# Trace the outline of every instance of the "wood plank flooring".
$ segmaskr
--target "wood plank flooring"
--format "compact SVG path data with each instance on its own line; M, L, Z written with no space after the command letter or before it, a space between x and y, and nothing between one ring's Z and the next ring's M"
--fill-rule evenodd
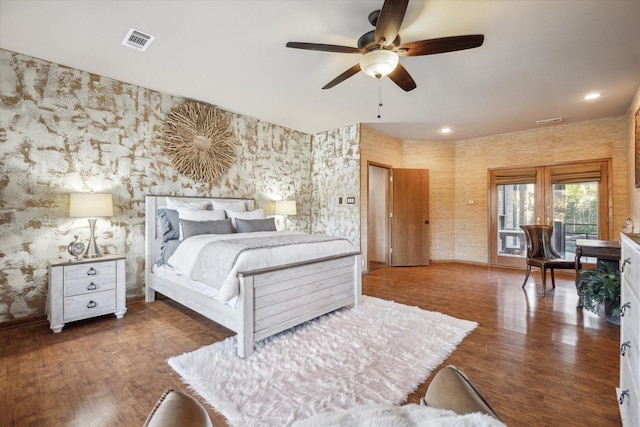
M590 313L577 311L573 277L558 274L557 288L542 298L539 273L534 273L525 290L521 289L524 271L442 263L425 267L379 268L364 276L363 293L478 322L478 326L442 365L453 364L463 369L509 426L620 426L620 420L615 393L619 370L619 328ZM230 331L168 300L151 303L130 304L126 316L120 320L110 316L68 324L60 334L53 334L46 323L0 330L0 426L140 426L159 397L168 388L189 391L166 363L166 359L231 336ZM417 403L426 391L429 379L406 401ZM226 426L224 418L208 407L214 426Z

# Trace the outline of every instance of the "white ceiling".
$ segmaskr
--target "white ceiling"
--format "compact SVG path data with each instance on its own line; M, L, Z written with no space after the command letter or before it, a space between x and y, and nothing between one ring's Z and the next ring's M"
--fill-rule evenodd
M207 102L224 109L308 133L314 133L363 122L398 138L418 140L455 140L535 128L536 120L560 117L567 123L624 115L640 82L640 0L534 0L410 1L400 33L403 42L449 36L481 33L485 35L484 45L476 49L429 56L400 58L418 86L407 94L386 78L381 81L383 106L378 120L378 81L361 73L326 91L320 88L356 63L360 56L285 48L287 41L309 42L353 46L362 34L372 29L366 17L381 6L382 0L340 1L114 1L0 0L0 48L6 49L163 92ZM120 45L130 26L157 37L145 53ZM593 90L603 93L599 100L587 102L582 97ZM444 125L454 128L448 137L437 132Z

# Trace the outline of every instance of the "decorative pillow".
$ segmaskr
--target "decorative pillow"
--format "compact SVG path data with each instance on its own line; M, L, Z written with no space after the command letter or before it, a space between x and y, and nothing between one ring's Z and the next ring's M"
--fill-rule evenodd
M243 212L247 210L245 201L219 201L213 200L212 205L214 210L228 210L240 212Z
M158 209L157 213L160 220L163 238L163 242L175 239L179 239L180 235L179 226L179 218L178 211L170 209Z
M198 221L210 221L221 220L226 219L224 211L217 211L196 209L180 208L178 211L179 217L181 220Z
M177 210L181 208L194 209L206 210L210 204L211 200L209 199L193 199L193 201L182 200L177 198L170 197L166 197L166 203L168 209Z
M265 219L266 217L265 211L262 209L257 209L257 210L241 212L229 210L225 210L227 218L231 218L234 230L236 226L235 218L246 219Z
M233 233L233 230L230 219L209 221L193 221L180 219L180 221L184 240L192 236L206 234L229 234Z
M180 220L199 221L216 221L225 219L225 215L224 211L212 211L208 210L194 209L180 208L178 210L179 218ZM182 224L181 223L180 230L180 240L184 239L183 235Z
M271 218L261 219L248 220L239 218L236 218L236 229L238 233L256 232L269 231L277 231L275 223L275 220L272 216Z

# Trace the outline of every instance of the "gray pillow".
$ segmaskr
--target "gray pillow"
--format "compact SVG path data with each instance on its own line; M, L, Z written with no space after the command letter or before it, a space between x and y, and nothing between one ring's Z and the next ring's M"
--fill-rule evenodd
M160 219L161 227L163 235L163 242L166 242L170 240L179 239L179 216L177 210L167 209L158 209L157 214Z
M168 260L173 254L181 242L181 241L176 239L172 239L162 243L160 257L157 261L156 264L159 266L166 264L168 264Z
M250 220L237 218L235 219L236 225L236 229L238 233L256 232L267 231L276 231L275 220L272 216L271 218L261 219L256 219Z
M180 219L180 223L182 227L183 239L186 239L192 236L206 234L229 234L234 233L230 219L210 221L192 221Z

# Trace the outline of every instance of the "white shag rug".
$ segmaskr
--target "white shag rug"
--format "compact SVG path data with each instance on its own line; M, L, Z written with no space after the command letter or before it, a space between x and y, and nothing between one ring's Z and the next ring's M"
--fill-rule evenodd
M328 413L323 413L294 423L292 427L507 427L502 422L488 415L478 412L461 415L449 410L414 404L408 404L401 406L396 406L380 404L370 404L357 406L346 410Z
M363 296L363 304L357 307L339 310L257 343L253 354L245 359L237 358L236 336L167 360L169 364L191 388L227 419L230 426L286 426L320 413L351 408L363 404L400 404L439 366L466 336L476 327L477 323L372 297Z

